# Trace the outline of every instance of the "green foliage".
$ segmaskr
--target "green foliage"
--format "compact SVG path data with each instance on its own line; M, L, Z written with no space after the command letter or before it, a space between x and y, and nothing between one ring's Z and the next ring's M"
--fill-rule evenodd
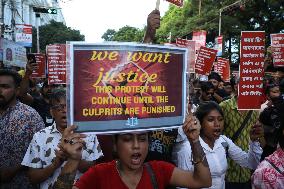
M171 5L161 20L160 28L157 30L156 37L156 41L159 43L169 42L168 38L170 33L172 43L178 37L191 39L193 30L207 30L207 45L212 47L215 37L218 36L219 24L219 15L220 9L222 9L221 24L221 33L225 41L224 56L231 58L233 55L232 62L238 63L237 56L238 58L239 44L241 31L266 31L266 45L270 45L270 34L275 33L284 32L284 0L242 0L242 4L239 4L232 9L223 9L227 7L233 8L230 6L239 0L185 0L183 8L181 8ZM116 41L141 41L143 36L143 30L126 26L114 33L107 31L104 38L106 40L110 39ZM199 13L200 1L201 3L200 15Z
M106 41L113 41L113 38L116 32L114 29L109 29L102 35L104 36L100 37Z
M39 27L39 34L40 50L41 52L45 52L46 45L58 43L61 44L65 44L67 40L68 41L84 41L85 39L84 35L80 35L80 31L72 29L68 27L61 22L57 22L53 20L48 24ZM36 52L36 28L33 28L33 43L32 52Z
M145 29L140 29L133 27L129 26L125 26L116 31L113 29L109 29L103 34L102 38L106 41L112 41L129 42L141 42L143 39Z

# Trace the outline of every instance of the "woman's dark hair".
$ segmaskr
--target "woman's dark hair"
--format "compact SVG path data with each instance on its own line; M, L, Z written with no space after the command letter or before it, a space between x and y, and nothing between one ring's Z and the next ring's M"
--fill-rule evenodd
M204 117L208 115L212 110L217 110L224 118L224 116L223 112L221 108L217 103L213 101L208 101L210 102L201 103L197 109L195 113L195 115L199 121L200 123L201 124L202 124Z
M15 87L19 87L22 80L21 76L15 71L10 69L0 69L0 76L10 76L12 77L14 81Z

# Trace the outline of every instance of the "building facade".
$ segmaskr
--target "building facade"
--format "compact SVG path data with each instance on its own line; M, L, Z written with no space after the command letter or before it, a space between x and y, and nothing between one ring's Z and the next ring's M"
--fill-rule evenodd
M14 34L15 28L17 24L28 24L34 26L39 26L44 25L49 23L49 21L54 20L58 22L63 22L65 25L65 22L58 0L0 0L1 2L0 7L1 5L0 13L1 35L5 38L12 40ZM55 8L58 14L38 13L37 17L34 11L33 7L40 8Z

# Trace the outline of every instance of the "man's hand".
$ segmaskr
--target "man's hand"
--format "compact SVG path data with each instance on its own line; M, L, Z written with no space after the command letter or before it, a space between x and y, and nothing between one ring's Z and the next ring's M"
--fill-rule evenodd
M38 68L38 64L33 62L32 64L31 60L28 60L27 64L26 65L26 73L27 75L31 75L34 70Z
M67 160L67 154L64 153L64 151L60 150L60 144L58 145L59 149L55 149L55 154L56 156L53 161L53 165L57 168L61 166L63 162Z
M255 125L253 125L250 131L250 137L251 141L259 141L261 146L262 147L263 147L267 144L266 143L264 136L264 129L262 125L258 120Z
M156 32L156 31L160 26L160 14L159 10L156 9L154 10L148 15L147 20L147 25L146 32L144 37L144 41L142 42L147 43L153 42Z
M60 145L60 149L66 154L67 154L67 158L75 160L81 160L82 156L82 149L85 148L86 144L84 140L82 139L86 137L86 135L78 133L74 133L74 131L76 128L76 126L71 126L69 127L68 127L64 130Z

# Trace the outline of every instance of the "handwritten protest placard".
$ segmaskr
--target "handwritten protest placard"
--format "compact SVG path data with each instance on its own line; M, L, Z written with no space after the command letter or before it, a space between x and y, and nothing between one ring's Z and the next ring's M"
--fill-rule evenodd
M209 75L209 74L211 71L212 66L215 59L216 58L217 50L208 48L203 46L202 46L199 51L199 53L196 60L195 67L195 73L203 75Z
M271 34L271 45L272 49L273 63L275 67L283 67L284 65L284 33L279 33L277 34Z
M222 58L218 57L217 60L217 62L215 62L214 67L214 71L218 73L219 73L220 77L221 75L222 80L228 82L230 79L230 68L229 59Z
M241 35L241 43L240 50L241 48L240 63L240 77L239 86L238 105L238 109L242 109L246 110L251 109L260 109L262 101L263 89L264 65L265 51L265 33L261 31L243 31Z
M46 47L48 68L48 83L51 84L66 84L66 45L64 44L55 44L53 45L49 45Z
M122 132L132 130L140 130L170 127L182 125L185 113L185 75L187 50L183 48L136 44L122 43L100 44L70 43L71 57L70 66L70 110L68 119L70 123L78 125L78 132L89 131L98 133L105 132L105 133Z
M46 58L45 54L36 53L34 54L35 56L37 65L31 76L33 78L45 78L46 76Z

